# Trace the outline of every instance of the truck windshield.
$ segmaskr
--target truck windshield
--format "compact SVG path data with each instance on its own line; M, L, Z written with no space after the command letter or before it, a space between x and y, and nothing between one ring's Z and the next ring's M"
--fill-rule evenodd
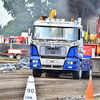
M52 27L35 27L34 33L32 37L34 38L32 39L53 39L62 40L75 41L76 39L76 28L66 28Z

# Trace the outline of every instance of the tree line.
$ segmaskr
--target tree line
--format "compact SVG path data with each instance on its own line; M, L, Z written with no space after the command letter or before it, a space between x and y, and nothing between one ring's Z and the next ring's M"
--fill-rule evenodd
M14 20L10 20L7 24L7 25L4 26L0 25L0 35L3 35L4 37L15 36L20 36L22 32L28 32L28 28L30 28L36 19L40 18L41 16L46 15L48 16L51 10L53 9L57 9L57 6L58 0L2 0L3 4L4 4L3 7L7 10L8 14L12 14L11 15L13 19Z

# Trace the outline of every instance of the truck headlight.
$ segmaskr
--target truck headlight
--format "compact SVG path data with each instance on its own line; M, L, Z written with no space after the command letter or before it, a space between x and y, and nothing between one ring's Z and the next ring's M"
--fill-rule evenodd
M35 60L36 63L38 63L38 60Z
M33 63L35 63L35 60L32 60Z
M69 60L67 63L67 64L71 64Z
M33 63L38 63L38 60L32 60Z
M73 64L72 60L70 63L71 64Z
M67 64L76 64L76 62L71 61L67 61Z

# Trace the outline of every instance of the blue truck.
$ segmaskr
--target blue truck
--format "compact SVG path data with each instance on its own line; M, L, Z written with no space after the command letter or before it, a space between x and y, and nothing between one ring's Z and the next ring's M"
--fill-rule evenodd
M31 37L30 50L31 50L30 55L31 55L30 62L30 68L33 69L33 76L36 77L40 77L42 73L46 72L47 73L51 76L58 77L62 73L72 73L74 79L88 78L91 76L92 76L92 63L90 60L90 56L84 56L83 53L83 42L84 34L83 27L81 24L81 18L78 18L78 20L74 20L73 18L69 21L65 19L58 19L56 16L55 18L56 10L55 13L50 12L53 17L49 17L45 16L40 17L40 19L36 20L33 25L32 31L31 32L29 28L29 36Z

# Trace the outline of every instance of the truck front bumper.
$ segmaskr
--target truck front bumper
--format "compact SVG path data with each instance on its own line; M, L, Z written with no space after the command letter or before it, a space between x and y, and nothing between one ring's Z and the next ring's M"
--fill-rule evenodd
M44 59L39 58L39 56L33 56L35 57L31 57L30 60L30 68L33 69L42 69L55 70L71 70L75 71L73 70L78 70L78 60L74 58L67 58L66 60L64 59L48 59L42 58Z

